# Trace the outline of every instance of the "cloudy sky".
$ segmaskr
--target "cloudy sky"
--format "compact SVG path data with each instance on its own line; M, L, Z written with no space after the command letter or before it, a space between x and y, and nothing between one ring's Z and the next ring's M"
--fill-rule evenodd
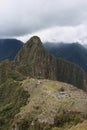
M24 42L28 40L32 35L36 35L40 36L42 41L45 42L45 41L54 42L74 42L78 41L83 43L87 43L87 0L0 0L0 38L13 38L15 37L24 41Z

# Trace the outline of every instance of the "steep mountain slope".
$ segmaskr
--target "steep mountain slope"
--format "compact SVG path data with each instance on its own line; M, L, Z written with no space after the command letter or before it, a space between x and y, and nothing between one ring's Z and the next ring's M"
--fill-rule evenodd
M84 71L78 66L76 65L61 59L58 59L49 54L48 53L43 46L40 40L37 36L34 36L28 41L20 51L16 57L14 62L15 62L16 67L19 72L27 76L29 76L39 78L44 78L48 79L57 80L65 82L70 83L80 88L85 89L86 89L86 86L84 85L85 77Z
M13 120L14 116L19 112L21 107L25 105L26 105L28 94L21 86L20 82L25 79L25 76L24 76L20 73L15 70L12 65L12 63L6 60L6 61L1 62L0 65L0 130L13 130L9 127L11 127Z
M13 79L9 79L1 85L0 86L0 130L12 130L12 128L11 128L14 116L19 112L20 112L20 108L25 105L26 105L28 94L25 90L24 92L24 89L21 87L20 82L12 80Z
M2 61L6 59L11 60L13 60L16 55L23 45L24 44L20 41L15 39L0 39L0 61Z
M21 81L21 80L25 79L25 76L24 76L20 73L15 70L12 64L12 63L7 60L6 60L0 63L0 84L2 84L8 80L9 78L17 81Z
M77 64L81 66L85 71L86 73L87 71L87 49L83 46L78 43L66 44L62 43L58 44L51 43L50 45L50 43L46 43L45 45L44 43L45 48L47 49L49 53L54 55L54 56L63 58L67 60Z

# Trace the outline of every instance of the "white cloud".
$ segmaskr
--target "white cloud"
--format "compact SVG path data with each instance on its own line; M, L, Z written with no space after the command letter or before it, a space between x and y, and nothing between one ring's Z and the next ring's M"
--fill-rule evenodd
M74 26L62 26L64 27L56 26L51 28L45 29L41 31L36 32L28 35L26 35L22 37L19 37L17 38L25 42L31 37L34 35L36 35L40 37L43 43L44 42L48 42L46 41L51 42L64 42L68 43L75 42L79 42L83 44L86 43L87 39L87 29L85 25L80 25L76 26L72 27Z
M5 37L16 37L25 35L29 34L29 35L36 32L40 32L42 33L38 35L41 35L42 39L50 39L48 40L56 39L63 41L63 40L67 41L67 38L69 42L71 39L75 40L79 39L76 37L79 33L78 38L81 32L82 38L83 34L86 35L87 31L86 29L87 27L87 1L85 0L0 0L0 38ZM60 37L58 38L57 38L57 34ZM26 39L27 41L27 37L26 35ZM45 31L40 31L42 30L44 30Z

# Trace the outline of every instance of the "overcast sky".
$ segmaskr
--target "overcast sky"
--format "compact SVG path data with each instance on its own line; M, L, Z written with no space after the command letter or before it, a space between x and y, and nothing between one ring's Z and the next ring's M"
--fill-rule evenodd
M24 41L27 41L31 35L37 35L41 37L42 41L59 42L72 42L79 41L83 43L87 43L87 0L0 0L0 38L4 38L11 37L9 38L15 37L20 39Z

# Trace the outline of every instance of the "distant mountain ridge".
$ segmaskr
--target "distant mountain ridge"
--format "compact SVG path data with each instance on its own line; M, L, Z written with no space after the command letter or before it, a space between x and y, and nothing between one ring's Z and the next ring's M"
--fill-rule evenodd
M55 57L59 57L74 63L77 64L82 67L85 71L87 74L87 49L82 45L78 43L70 43L72 44L61 43L57 44L53 43L48 43L44 44L44 46L50 54L54 55Z
M11 61L13 60L16 55L23 45L23 42L20 41L16 39L0 39L0 62L7 59Z

